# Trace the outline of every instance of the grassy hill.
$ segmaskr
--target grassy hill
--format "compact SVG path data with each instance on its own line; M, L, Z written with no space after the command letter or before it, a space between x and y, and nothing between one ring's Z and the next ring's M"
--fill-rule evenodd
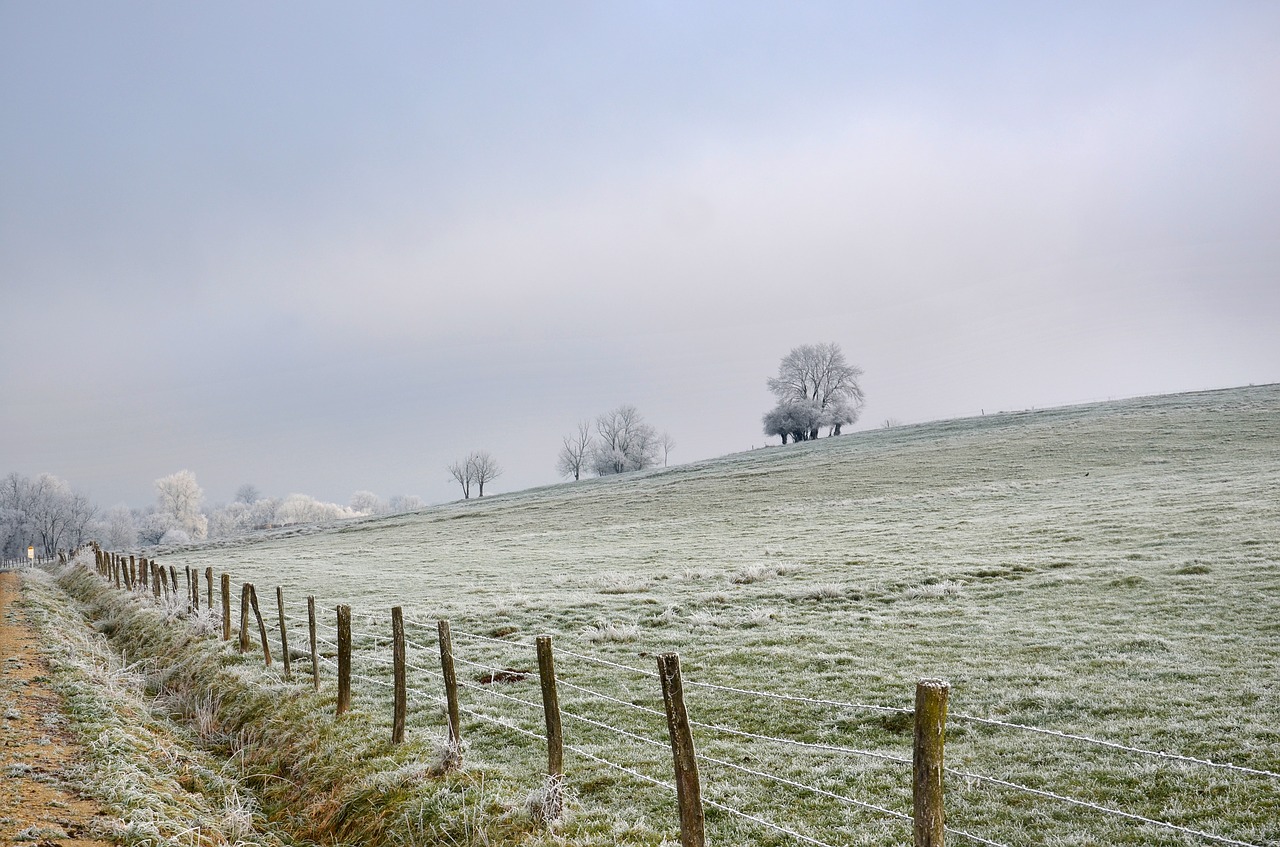
M431 676L435 618L451 618L459 657L489 668L533 669L532 636L556 635L562 679L583 689L560 692L565 709L660 742L654 746L566 717L566 739L588 753L670 782L662 719L623 704L661 709L657 682L649 677L657 652L678 650L691 681L830 701L909 709L916 680L941 676L953 685L947 763L956 769L1255 844L1280 843L1280 781L1270 776L1218 769L968 720L986 718L1280 772L1280 386L1272 385L938 422L759 450L659 471L568 484L446 505L417 513L169 553L163 563L219 571L258 585L261 596L282 585L297 628L312 593L331 628L334 603L351 603L367 652L357 704L389 725L383 658L390 606L402 604L412 622L415 701L409 732L439 731L438 684ZM910 765L818 748L841 747L910 758L910 724L896 713L694 687L689 712L704 723L817 745L802 747L699 728L700 752L728 764L704 764L705 797L830 844L901 843L911 835L898 819L743 772L778 776L895 811L909 811ZM1215 843L978 779L948 776L948 825L1001 843L1144 844ZM573 752L567 764L584 825L627 843L657 843L675 831L670 792ZM543 752L526 736L472 716L465 721L470 765L488 772L494 792L512 797L535 786ZM471 711L537 733L541 712L491 692L537 703L537 678L481 686L482 668L467 667ZM798 843L715 807L707 815L713 843Z

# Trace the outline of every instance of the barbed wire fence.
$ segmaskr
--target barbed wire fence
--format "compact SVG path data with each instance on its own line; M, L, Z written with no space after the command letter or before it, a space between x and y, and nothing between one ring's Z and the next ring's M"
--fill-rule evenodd
M741 808L731 785L719 791L719 798L702 795L698 765L774 787L787 802L771 804L774 812L801 797L912 829L916 845L941 845L947 836L990 847L1007 847L1000 841L943 823L943 775L967 785L979 785L1201 843L1265 847L1261 844L1177 823L1006 778L944 764L942 740L947 722L1031 735L1156 762L1260 780L1273 792L1280 789L1279 772L980 715L947 711L949 685L922 679L914 708L754 689L683 677L676 654L663 654L653 671L558 645L553 654L550 635L531 641L452 629L448 621L405 618L398 606L387 616L367 612L353 619L349 607L338 605L335 625L317 615L314 595L307 598L307 617L289 612L278 587L278 620L268 623L261 613L252 583L242 583L239 628L233 633L230 578L224 573L216 593L212 567L201 573L187 568L184 591L175 570L148 560L104 552L94 544L96 571L105 581L144 600L215 621L220 598L223 641L239 637L240 653L250 652L251 613L256 622L266 667L272 663L268 631L276 632L283 656L308 660L314 687L321 688L321 669L336 682L339 714L351 700L351 681L362 684L362 694L384 704L389 691L401 734L410 693L421 703L439 705L458 766L462 756L462 716L548 748L547 785L554 789L558 814L566 779L563 768L564 751L651 788L676 794L683 845L702 845L705 807L798 843L837 847L818 835L831 829L807 820L780 822L767 810ZM749 700L894 716L916 723L911 755L765 733L690 717L683 698L686 690ZM835 757L852 770L872 768L870 785L892 781L910 789L891 801L813 784L816 780L755 764L764 748L792 751L792 755ZM498 690L499 685L536 679L542 696L529 697ZM585 683L587 668L599 669L616 687L611 693ZM284 636L287 630L307 632L308 650L290 651ZM732 755L695 751L692 732L696 727L702 747L731 750ZM442 687L434 693L408 682L408 673ZM574 743L564 743L563 720L575 728ZM559 690L572 693L567 706L559 704ZM473 672L471 679L457 676L458 665ZM726 738L751 747L725 748ZM538 671L522 666L536 655ZM668 752L666 776L657 775ZM936 735L936 749L929 749L929 733ZM571 680L562 672L568 667L578 674ZM557 673L556 661L572 660Z

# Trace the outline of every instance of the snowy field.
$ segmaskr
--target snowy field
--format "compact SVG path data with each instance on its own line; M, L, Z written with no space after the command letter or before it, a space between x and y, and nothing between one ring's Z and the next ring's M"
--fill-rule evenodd
M654 655L678 650L688 681L851 704L833 705L693 686L688 707L695 721L814 746L755 739L702 726L694 730L703 762L704 797L828 844L909 843L911 827L891 815L767 779L775 776L899 813L909 809L911 736L908 716L856 705L910 708L917 679L941 676L953 685L948 733L948 826L1002 844L1223 844L1024 790L1031 788L1248 844L1280 844L1280 779L970 720L982 717L1271 772L1280 772L1280 390L1273 385L906 426L756 451L664 470L454 503L422 512L169 553L160 562L230 572L234 581L254 581L264 600L281 584L293 616L305 616L305 595L314 593L330 628L335 603L350 603L369 655L357 658L357 707L390 717L383 681L390 606L400 604L414 622L412 733L441 727L433 620L449 617L459 658L491 667L534 670L533 636L554 634L561 680L564 709L659 742L652 745L566 716L566 743L669 783L670 757L662 718L627 705L661 709ZM628 843L672 837L675 814L670 792L572 751L566 767L584 816L605 808ZM514 793L535 786L543 754L535 740L469 715L464 722L471 763L492 772L496 791ZM482 686L483 669L462 665L465 707L537 733L541 711L489 692L538 703L537 678ZM710 808L707 823L713 843L801 843L722 809Z

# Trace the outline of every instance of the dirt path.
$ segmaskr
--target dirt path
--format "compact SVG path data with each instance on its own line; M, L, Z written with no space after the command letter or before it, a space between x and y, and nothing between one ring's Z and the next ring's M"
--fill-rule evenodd
M39 651L38 642L22 611L15 604L22 588L19 574L0 572L0 739L3 743L0 766L0 845L29 845L75 847L110 844L90 837L95 819L104 816L99 807L60 786L62 769L76 761L81 752L66 732L62 701L46 682L50 670Z

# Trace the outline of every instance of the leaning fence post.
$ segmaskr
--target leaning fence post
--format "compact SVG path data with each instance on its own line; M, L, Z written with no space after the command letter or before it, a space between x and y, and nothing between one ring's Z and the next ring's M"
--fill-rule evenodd
M341 715L350 709L351 693L350 689L351 671L351 645L350 607L346 605L338 605L336 609L337 615L338 663L338 689L336 714Z
M309 640L310 656L312 664L313 687L315 691L319 692L319 659L317 647L317 623L315 599L314 595L309 595L307 599L308 607Z
M914 841L915 847L944 847L943 773L945 728L949 690L949 684L943 680L926 679L919 682L916 689L913 764L913 801Z
M542 815L552 821L560 816L563 806L564 773L563 768L563 738L552 648L552 635L539 635L536 640L536 647L547 736L548 764L546 787L547 796Z
M700 795L700 784L692 736L684 701L679 656L675 653L664 653L657 658L672 749L681 826L681 847L705 847L704 816Z
M222 640L226 641L230 640L231 634L231 607L230 584L230 575L226 573L222 573L220 579L220 584L223 619L223 631Z
M391 609L392 631L394 689L394 708L392 742L397 745L404 741L404 737L407 707L405 657L405 642L402 607L396 606Z
M177 594L178 584L176 576L176 566L170 564L169 568L169 572L171 580L171 584L172 594L176 597Z
M249 624L249 602L251 587L250 583L246 582L242 584L240 617L239 632L239 653L243 654L247 651L250 643L248 626Z
M249 597L252 609L258 626L260 638L264 654L264 666L269 667L272 663L272 658L265 623L260 610L255 586L249 582Z
M449 769L459 766L461 762L462 748L460 730L460 712L449 621L441 619L438 623L438 634L441 659L442 673L446 696L451 754L445 767Z
M286 680L291 679L291 667L288 643L287 638L285 614L283 595L281 586L277 586L276 591L276 595L280 630L280 634L283 662L283 675Z

